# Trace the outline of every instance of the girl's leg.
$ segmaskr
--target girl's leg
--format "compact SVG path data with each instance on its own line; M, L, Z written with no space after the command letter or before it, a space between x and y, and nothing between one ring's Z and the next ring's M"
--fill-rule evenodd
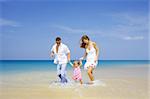
M80 80L80 84L83 84L82 80Z
M89 67L88 70L88 75L91 81L94 81L94 77L92 73L93 72L93 68L91 67Z

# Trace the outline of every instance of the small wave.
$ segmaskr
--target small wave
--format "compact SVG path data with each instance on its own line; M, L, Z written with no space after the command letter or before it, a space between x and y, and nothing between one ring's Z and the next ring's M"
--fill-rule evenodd
M81 85L80 83L72 81L68 81L68 83L62 83L59 81L54 81L50 82L49 88L75 88L80 86L81 87L86 87L99 86L105 87L106 85L103 81L99 80L96 80L91 83L93 84L86 82Z
M105 87L106 85L103 81L99 80L96 80L91 83L88 82L82 85L86 86L101 86Z
M49 88L74 88L75 86L73 85L75 85L72 81L68 81L68 83L62 83L59 81L54 81L50 82Z

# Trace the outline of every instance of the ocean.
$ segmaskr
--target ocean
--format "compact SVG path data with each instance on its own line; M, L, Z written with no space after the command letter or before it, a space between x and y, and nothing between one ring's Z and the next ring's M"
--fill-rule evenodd
M57 77L56 70L56 65L53 64L53 61L49 60L6 60L4 61L0 61L0 90L1 94L0 95L0 99L61 99L76 99L97 99L97 97L99 97L105 99L149 99L148 89L149 79L148 77L149 73L148 69L150 62L150 61L144 60L136 61L138 60L131 60L133 61L125 60L100 60L96 70L93 71L95 81L92 85L88 83L90 80L86 71L83 70L83 66L82 67L82 75L83 85L81 85L78 81L74 81L72 78L73 75L72 68L69 63L67 66L67 78L69 82L66 84L61 84L59 81L61 80ZM85 62L84 60L83 64L84 66Z
M54 71L56 70L56 66L53 62L53 60L1 60L0 63L0 73L11 73L9 72L14 73L20 72L37 71ZM117 67L132 66L137 66L141 65L150 64L150 61L148 60L99 60L97 68L99 69L102 68L113 68ZM67 68L68 70L72 69L71 65L69 64L67 64ZM83 61L83 66L85 63L85 61ZM84 66L80 67L83 68L83 67ZM73 63L73 60L72 61Z

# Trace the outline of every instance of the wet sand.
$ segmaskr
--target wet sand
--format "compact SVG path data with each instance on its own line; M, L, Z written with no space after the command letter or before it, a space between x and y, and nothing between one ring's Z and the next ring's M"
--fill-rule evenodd
M99 68L94 71L94 75L96 80L96 84L91 85L85 84L89 80L85 71L82 71L83 80L84 84L82 85L81 85L77 82L71 83L63 86L58 83L50 83L56 81L56 71L35 71L29 72L13 73L9 73L0 75L1 82L0 83L0 99L149 99L150 93L149 86L148 84L149 80L148 65L144 65L140 66L141 65L137 66L125 66L121 67L103 68ZM68 74L68 75L71 80L72 71L70 70L69 69Z

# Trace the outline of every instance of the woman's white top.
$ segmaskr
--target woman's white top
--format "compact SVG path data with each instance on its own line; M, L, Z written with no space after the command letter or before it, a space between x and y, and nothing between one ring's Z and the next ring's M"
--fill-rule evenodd
M96 55L96 50L93 45L90 45L90 49L86 48L86 52L87 54L86 58L86 62L84 66L84 69L88 69L88 67L96 68L97 65L97 61L95 61Z
M94 61L96 56L96 49L91 45L89 50L87 47L86 52L87 54L86 61Z

